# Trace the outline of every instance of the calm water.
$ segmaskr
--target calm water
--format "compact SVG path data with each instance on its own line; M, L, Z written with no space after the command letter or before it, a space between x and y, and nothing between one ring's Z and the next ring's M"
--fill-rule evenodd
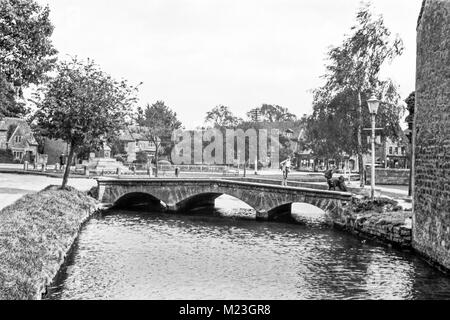
M83 230L66 270L52 291L49 299L266 299L450 299L450 278L435 270L414 255L368 243L316 223L309 223L305 226L236 220L217 217L193 216L170 216L158 214L139 214L121 211L104 217L93 219Z

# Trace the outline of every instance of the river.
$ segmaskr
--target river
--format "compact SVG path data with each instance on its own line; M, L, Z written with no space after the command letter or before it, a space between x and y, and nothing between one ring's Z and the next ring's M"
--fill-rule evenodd
M86 225L77 242L66 267L50 292L48 299L242 299L258 300L263 299L287 300L306 299L450 299L450 278L429 266L414 254L363 241L343 232L333 230L322 223L317 213L306 216L303 225L258 222L203 215L188 216L114 211L104 216L94 218ZM225 207L230 208L230 199L223 199L229 203Z

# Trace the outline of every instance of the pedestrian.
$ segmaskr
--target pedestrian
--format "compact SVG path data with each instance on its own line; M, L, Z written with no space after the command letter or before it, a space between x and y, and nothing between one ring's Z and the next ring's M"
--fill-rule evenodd
M327 183L329 187L329 189L330 191L333 187L333 174L337 172L337 171L336 167L332 167L332 168L326 171L324 175L327 180Z
M288 180L288 175L290 171L291 167L291 160L290 155L287 159L280 164L283 175L283 179L282 186L286 186L288 185L287 178Z
M175 175L177 179L179 177L180 169L181 168L177 167L175 169Z
M60 170L62 171L64 170L65 160L65 156L63 152L60 156Z

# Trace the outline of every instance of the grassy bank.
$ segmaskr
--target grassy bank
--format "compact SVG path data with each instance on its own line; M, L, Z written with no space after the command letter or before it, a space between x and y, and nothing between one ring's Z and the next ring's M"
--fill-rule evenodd
M0 300L11 300L40 299L46 288L52 282L77 236L82 225L97 208L97 202L87 195L74 189L66 190L59 190L55 187L50 187L38 193L27 195L0 211Z

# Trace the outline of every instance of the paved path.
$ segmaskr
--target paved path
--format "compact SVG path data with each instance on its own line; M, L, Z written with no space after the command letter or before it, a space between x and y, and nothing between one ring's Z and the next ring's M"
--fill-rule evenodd
M11 174L0 173L0 210L5 207L11 204L23 196L30 193L34 193L39 191L50 185L57 185L61 184L61 179L35 175ZM90 179L69 179L69 185L85 192L97 184L96 180Z

